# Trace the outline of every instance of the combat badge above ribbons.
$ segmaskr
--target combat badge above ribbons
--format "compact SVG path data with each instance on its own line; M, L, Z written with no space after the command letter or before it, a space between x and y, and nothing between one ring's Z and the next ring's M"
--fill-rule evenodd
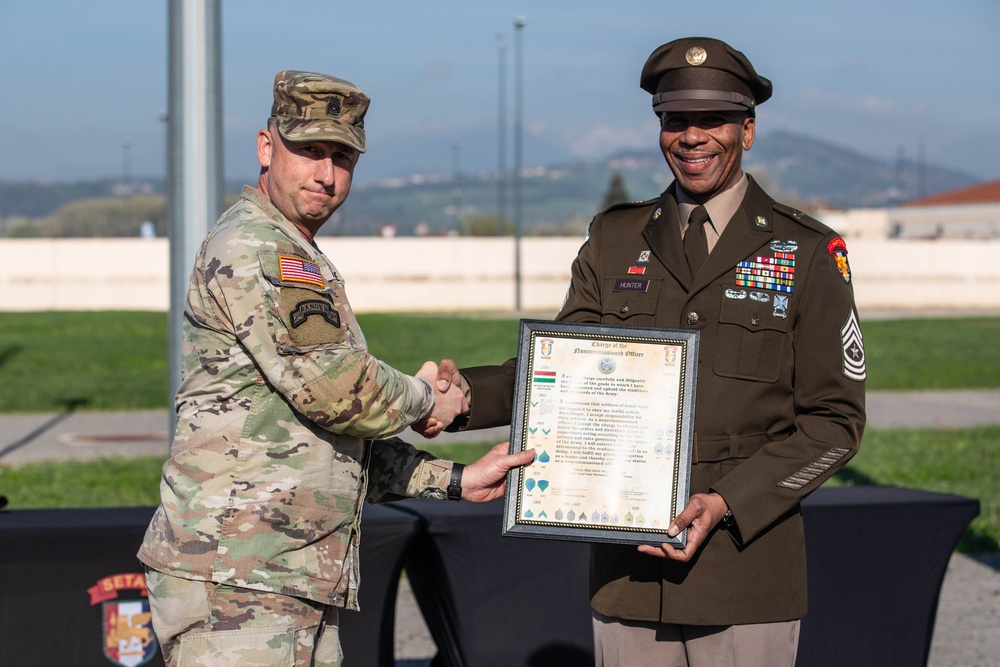
M829 254L834 257L839 272L845 283L850 284L851 280L851 272L847 256L848 253L845 242L842 237L835 237L827 246Z

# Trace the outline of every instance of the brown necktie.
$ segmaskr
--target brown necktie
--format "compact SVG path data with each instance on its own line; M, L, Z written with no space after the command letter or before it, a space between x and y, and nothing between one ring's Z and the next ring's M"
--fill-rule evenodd
M684 239L684 249L692 275L696 274L706 259L708 254L707 240L704 223L710 219L707 211L702 204L693 209L688 220L688 227Z

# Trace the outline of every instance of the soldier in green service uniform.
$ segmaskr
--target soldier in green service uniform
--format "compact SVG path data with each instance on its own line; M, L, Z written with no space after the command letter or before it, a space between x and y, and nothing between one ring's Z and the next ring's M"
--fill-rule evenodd
M590 588L598 666L792 667L795 661L800 618L806 613L806 575L803 528L799 503L857 452L865 423L865 361L845 243L835 232L800 212L772 200L742 168L742 156L755 142L755 107L772 96L772 82L759 75L744 54L716 39L693 37L670 41L651 52L639 79L660 119L659 145L676 181L656 199L610 207L593 219L588 238L573 265L571 285L557 320L698 330L700 338L690 502L667 530L672 536L687 529L687 548L678 551L668 544L634 547L596 543L591 550ZM464 369L457 375L442 365L442 378L462 385L471 403L466 428L492 427L510 420L514 364Z
M138 555L146 567L154 627L168 665L341 665L338 608L357 609L361 504L413 496L482 502L502 496L507 469L531 462L532 452L509 456L502 444L468 467L437 459L391 436L416 422L430 435L468 407L459 388L434 389L438 365L428 362L414 378L390 367L369 354L337 269L314 243L316 233L348 196L356 162L365 149L364 119L370 99L350 82L320 74L285 70L275 77L271 118L256 138L261 174L256 188L245 187L238 202L224 213L203 244L195 261L184 317L182 382L176 398L177 424L170 457L163 469L160 501ZM446 374L455 364L442 361Z

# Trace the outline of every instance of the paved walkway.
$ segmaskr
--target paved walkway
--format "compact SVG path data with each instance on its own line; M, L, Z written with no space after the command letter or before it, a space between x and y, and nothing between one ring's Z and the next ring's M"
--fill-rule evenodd
M166 411L139 411L135 412L0 415L0 466L56 459L82 459L112 456L166 455L170 417ZM974 558L956 553L951 559L942 589L929 662L929 667L1000 667L1000 554L990 554ZM1000 390L977 391L905 392L877 392L868 394L869 428L953 428L1000 423ZM436 649L406 583L402 583L398 600L396 653L399 667L428 667ZM461 434L442 434L438 441L466 442L476 439L499 443L508 439L508 428ZM403 438L418 444L422 439L407 431Z

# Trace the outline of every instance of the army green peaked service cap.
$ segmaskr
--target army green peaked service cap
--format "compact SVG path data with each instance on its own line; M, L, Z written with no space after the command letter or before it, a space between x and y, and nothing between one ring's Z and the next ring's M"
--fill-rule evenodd
M271 115L276 119L279 132L286 140L294 142L309 141L330 141L342 143L364 153L366 149L366 137L364 127L364 118L369 106L370 98L348 81L323 74L293 70L286 70L275 75Z
M770 98L773 90L772 83L758 74L746 56L723 41L704 37L689 37L668 42L653 51L644 65L640 78L640 87L653 96L653 112L674 111L740 110L755 113L755 107Z

